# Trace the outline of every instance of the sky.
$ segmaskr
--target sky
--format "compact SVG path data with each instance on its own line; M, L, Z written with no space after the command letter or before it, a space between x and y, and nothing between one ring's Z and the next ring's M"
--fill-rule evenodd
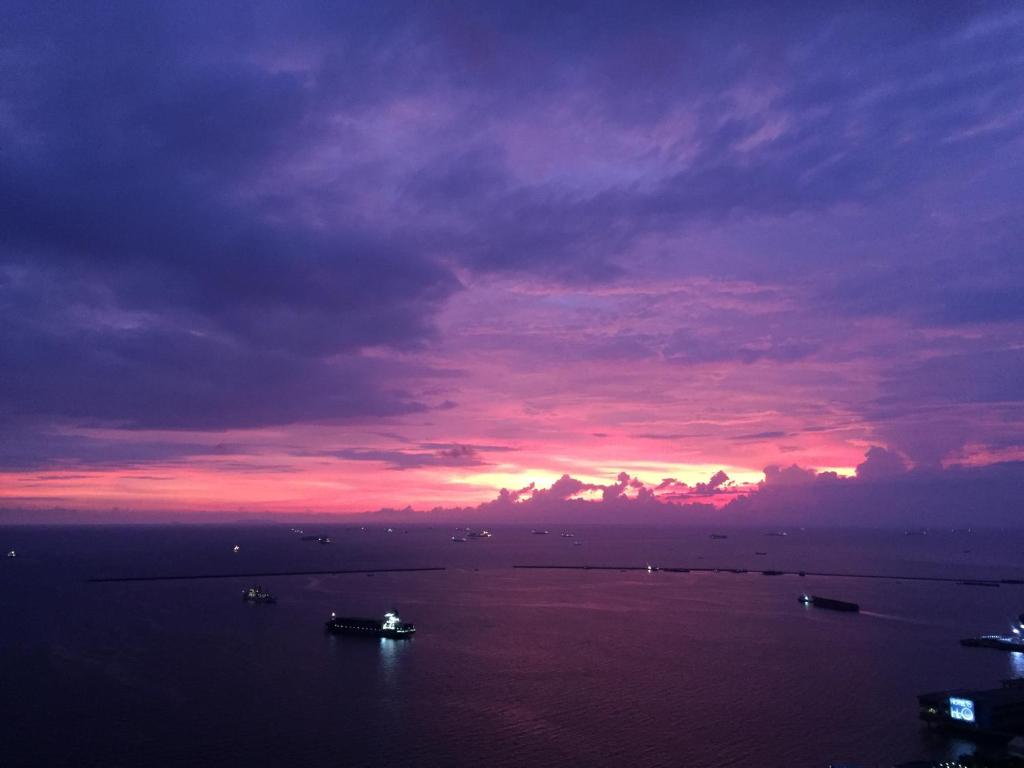
M1024 475L1024 9L1016 3L461 3L5 2L0 48L0 506L21 520L109 518L454 510L609 520L778 519L894 521L1015 524Z

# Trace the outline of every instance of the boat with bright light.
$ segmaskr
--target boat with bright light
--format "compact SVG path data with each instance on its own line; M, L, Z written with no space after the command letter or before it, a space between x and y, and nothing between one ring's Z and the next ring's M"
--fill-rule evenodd
M330 619L326 624L327 631L337 634L344 634L371 637L381 637L393 639L407 639L412 637L416 630L413 624L402 622L395 610L385 614L384 620L368 618L348 617L339 617L333 611Z

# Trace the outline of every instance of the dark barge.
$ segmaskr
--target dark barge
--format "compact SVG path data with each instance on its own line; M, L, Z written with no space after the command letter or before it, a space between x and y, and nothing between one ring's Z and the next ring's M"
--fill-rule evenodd
M812 605L819 608L847 612L859 612L859 605L856 603L821 597L804 594L797 599L802 603L806 605Z

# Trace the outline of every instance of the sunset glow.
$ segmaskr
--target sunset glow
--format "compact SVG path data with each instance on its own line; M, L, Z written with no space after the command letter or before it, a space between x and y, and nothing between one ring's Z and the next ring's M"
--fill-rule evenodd
M18 18L3 60L15 70L0 92L0 155L4 241L0 265L0 505L24 519L44 520L49 509L105 511L112 519L214 512L305 514L477 507L524 489L516 504L568 477L579 482L536 501L726 506L764 490L814 486L829 498L865 483L914 481L912 487L1016 487L1024 458L1024 259L1021 13L984 5L940 20L852 11L828 20L753 8L743 14L641 12L621 21L501 6L342 11L325 21L264 9L239 30L223 8L201 23L169 4L143 17ZM787 511L811 504L787 497Z

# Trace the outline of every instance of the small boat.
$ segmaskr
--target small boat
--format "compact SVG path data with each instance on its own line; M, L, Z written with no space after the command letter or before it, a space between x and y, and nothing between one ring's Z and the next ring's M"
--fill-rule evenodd
M16 552L15 550L11 550L5 555L9 558L15 558L16 556Z
M243 600L248 602L263 603L273 603L277 601L271 594L263 590L260 585L254 585L243 591Z
M310 535L308 536L302 536L302 541L316 542L322 544L328 544L332 543L331 537L324 535Z
M330 620L326 624L327 631L337 634L345 634L396 639L410 639L416 630L413 624L402 622L395 610L385 614L384 620L368 618L346 617L339 617L332 611Z
M548 535L549 531L548 530L538 529L533 529L532 531L531 529L531 534L536 535Z
M466 542L468 538L464 537L452 536L451 539L452 542Z
M240 550L240 546L239 545L235 545L233 548L233 552L237 554Z
M478 539L491 538L492 534L486 530L480 530L478 531L471 531L468 533L468 537L474 539Z
M572 538L576 535L572 532L563 532L559 535L564 538Z
M582 546L583 542L582 541L577 539L573 541L573 546Z
M713 539L720 540L729 538L727 537L729 536L722 534L712 533L709 538Z
M804 594L798 598L798 601L806 605L812 605L819 608L847 612L859 612L859 605L855 603Z
M770 532L766 534L767 536L778 537L784 537L788 536L788 533L784 531L776 531L774 532Z
M753 554L761 556L767 555L767 552L761 551L755 551L755 553Z

